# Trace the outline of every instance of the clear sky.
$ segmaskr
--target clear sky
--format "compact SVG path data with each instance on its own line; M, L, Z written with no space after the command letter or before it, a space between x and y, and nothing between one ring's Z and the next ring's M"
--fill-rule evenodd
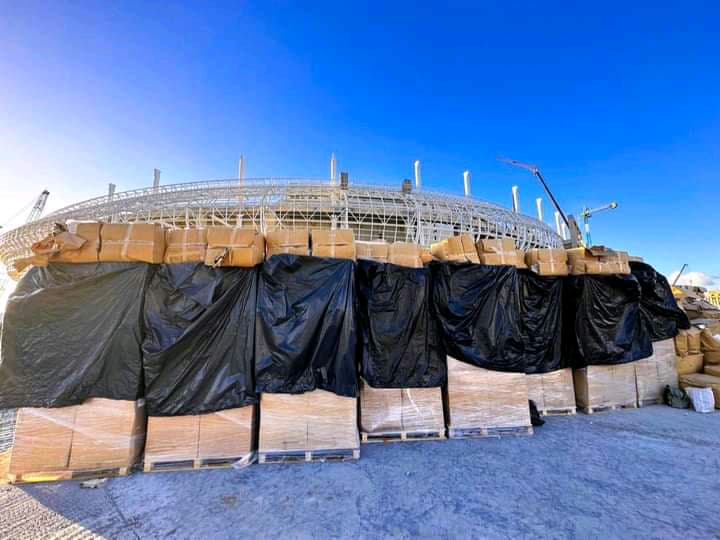
M162 169L163 183L235 177L239 153L245 154L247 176L327 176L329 153L336 152L340 169L350 171L350 179L396 184L412 174L412 160L422 160L424 185L435 190L462 191L462 170L471 170L473 195L509 206L511 185L520 187L521 211L532 213L540 188L530 174L495 161L499 155L539 164L567 212L618 200L619 208L593 218L593 241L640 255L668 275L687 261L699 280L720 282L718 228L720 205L720 4L715 2L527 2L406 2L351 3L347 2L137 2L0 0L0 225L47 188L51 191L48 210L105 193L110 180L121 190L151 185L153 166Z

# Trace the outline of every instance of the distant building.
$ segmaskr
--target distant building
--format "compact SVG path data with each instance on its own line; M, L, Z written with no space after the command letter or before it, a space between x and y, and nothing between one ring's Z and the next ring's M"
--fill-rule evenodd
M706 296L709 302L714 305L718 307L720 307L720 290L711 290L706 293Z

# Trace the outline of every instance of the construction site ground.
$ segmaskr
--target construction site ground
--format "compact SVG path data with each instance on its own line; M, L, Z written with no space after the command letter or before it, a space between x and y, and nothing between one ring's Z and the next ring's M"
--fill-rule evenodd
M111 479L95 489L83 488L76 482L0 487L0 538L96 535L115 538L339 537L366 538L391 537L590 537L607 538L716 537L720 532L720 413L702 414L659 406L593 415L551 418L530 437L362 445L362 457L358 462L273 465L254 465L247 468L192 472L135 473L128 477Z

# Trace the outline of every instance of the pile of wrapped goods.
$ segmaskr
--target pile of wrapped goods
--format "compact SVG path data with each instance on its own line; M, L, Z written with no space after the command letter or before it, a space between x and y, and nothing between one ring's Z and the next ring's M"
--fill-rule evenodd
M360 365L361 378L360 395L360 421L362 442L440 439L445 437L442 390L446 380L446 369L438 324L431 312L431 287L429 268L411 268L365 260L360 260L357 269L358 299L358 319L362 350Z
M692 369L696 371L679 374L679 381L680 387L685 389L694 388L710 388L714 395L715 408L720 409L720 323L706 327L701 331L695 329L679 334L676 343L678 349L687 350L690 357L690 349L699 346L703 354L693 356L700 356L703 360L698 370L696 361L685 363L683 367L687 370Z
M422 268L424 263L424 252L421 246L413 243L395 242L388 246L388 262L395 265L411 268Z
M477 244L477 250L479 257L480 263L486 265L509 265L518 268L526 268L525 259L525 254L523 251L516 249L515 241L511 238L502 238L498 239L482 239Z
M162 263L165 252L165 232L160 224L152 223L129 223L127 224L103 224L100 230L101 236L99 258L100 262L142 262L154 264Z
M355 243L356 247L356 255L358 260L371 260L383 263L387 263L389 258L389 244L383 240L378 240L374 241L358 241Z
M359 455L359 439L357 427L357 390L355 316L355 267L353 261L334 258L316 258L285 255L270 258L261 266L258 290L255 353L256 392L261 393L260 412L259 463L357 459Z
M635 276L616 274L609 275L580 275L567 277L564 284L563 327L563 341L564 357L574 366L574 381L577 407L589 414L605 410L627 407L637 407L637 393L634 361L651 357L653 352L652 343L643 320L640 307L641 289Z
M525 261L528 268L537 274L543 276L567 276L569 272L566 251L561 248L535 248L527 251L525 255Z
M337 229L333 230L313 230L311 235L312 247L312 255L318 257L328 257L355 260L356 256L356 251L353 231L350 229Z
M458 438L532 434L528 402L528 393L525 371L526 366L520 321L520 309L517 301L518 273L513 266L455 265L434 263L430 266L433 282L433 302L447 352L447 400L448 436Z
M703 372L704 359L701 347L701 330L694 328L684 330L680 330L675 339L675 346L678 358L677 365L677 374L680 376Z
M265 240L262 234L253 229L218 226L212 226L207 229L207 248L204 260L206 265L216 267L252 267L262 262L265 256ZM196 259L190 260L177 262L190 262Z
M279 229L268 232L265 237L266 247L266 259L274 255L284 254L305 255L310 255L309 231L303 229Z
M174 229L166 231L166 247L163 262L166 264L173 264L205 261L208 245L208 230L200 228L186 228L184 229Z
M600 274L630 274L629 259L628 253L620 251L613 251L601 246L594 246L591 248L580 247L566 250L571 275Z
M441 261L446 261L480 263L474 240L470 234L464 234L450 237L440 242L431 245L431 253L434 258Z

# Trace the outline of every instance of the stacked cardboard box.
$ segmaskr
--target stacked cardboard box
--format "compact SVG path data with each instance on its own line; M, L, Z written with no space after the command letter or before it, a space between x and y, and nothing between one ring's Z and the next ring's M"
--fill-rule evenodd
M677 354L677 371L678 375L686 375L701 372L704 364L704 359L701 348L701 330L694 328L687 330L680 330L675 339L675 346Z
M592 365L585 368L577 369L573 371L576 402L578 407L590 413L597 409L621 407L637 407L637 395L634 363L613 365Z
M163 262L170 264L175 263L204 262L206 257L207 243L207 229L174 229L166 231L166 247Z
M11 481L19 481L39 473L68 473L104 469L125 469L137 463L142 452L145 438L145 410L143 401L123 401L93 398L80 405L53 409L35 408L22 408L18 410L15 427L14 445L7 450L2 460L5 465L4 476Z
M101 223L95 222L71 221L66 222L67 229L70 234L76 235L85 241L79 249L61 250L50 258L51 262L90 263L99 261Z
M342 397L323 390L316 390L302 394L262 394L260 408L260 435L259 446L260 462L278 455L280 461L286 456L297 454L313 456L313 453L320 455L335 451L349 451L350 457L359 458L359 439L357 427L357 398Z
M360 421L363 438L367 435L386 436L397 438L410 438L414 435L433 434L444 436L444 421L442 391L440 387L432 388L414 388L396 389L374 388L361 380L360 405Z
M525 260L528 267L534 272L543 276L564 276L568 275L567 253L563 248L543 248L541 249L531 249L525 253Z
M205 258L205 264L209 266L236 267L252 267L264 261L265 245L265 240L262 234L253 229L249 229L217 226L207 228L207 248Z
M653 343L653 353L651 357L634 362L638 405L643 406L663 402L663 395L665 386L677 387L678 383L677 368L677 360L673 338Z
M254 454L255 444L256 407L251 405L207 414L170 417L152 417L148 418L147 439L145 451L145 471L152 471L157 464L188 461L198 462L201 467L204 460L250 461Z
M356 257L354 235L352 229L321 230L317 229L312 231L312 254L317 257L328 257L355 260Z
M478 435L492 435L508 428L521 429L528 433L532 433L529 410L527 380L525 374L493 371L473 366L448 356L447 411L449 437L463 437L469 432L474 432Z
M610 250L601 246L595 246L589 249L582 247L567 250L567 256L570 267L570 273L573 275L596 274L630 274L629 260L629 256L626 252Z
M502 238L500 239L482 239L477 244L477 250L479 254L479 259L482 264L489 265L510 265L519 268L526 268L525 259L525 255L523 251L516 249L515 241L510 238Z
M681 375L679 378L679 384L681 388L686 389L691 387L696 388L708 388L712 390L714 396L715 406L716 409L720 409L720 377L702 373L692 373L694 374Z
M363 242L359 241L355 242L357 259L363 259L372 260L383 263L387 263L389 255L389 244L386 242L381 240L379 241Z
M704 365L713 365L720 364L720 325L714 325L702 330L700 337L700 346L703 353Z
M571 414L575 412L576 407L572 368L566 368L542 374L526 375L528 390L528 399L534 401L539 412L544 415L563 414Z
M161 225L153 223L131 223L129 224L104 224L101 229L101 244L99 258L100 262L143 262L157 264L162 263L165 251L165 234Z
M423 268L423 250L421 246L416 244L410 243L396 242L389 245L388 255L389 263L401 266L413 268Z
M439 260L444 261L469 262L476 263L480 262L473 238L468 233L451 237L431 245L431 252L432 256Z
M268 258L274 255L281 254L310 255L309 242L309 234L307 230L303 229L278 229L267 233L266 238L267 250L266 257Z

